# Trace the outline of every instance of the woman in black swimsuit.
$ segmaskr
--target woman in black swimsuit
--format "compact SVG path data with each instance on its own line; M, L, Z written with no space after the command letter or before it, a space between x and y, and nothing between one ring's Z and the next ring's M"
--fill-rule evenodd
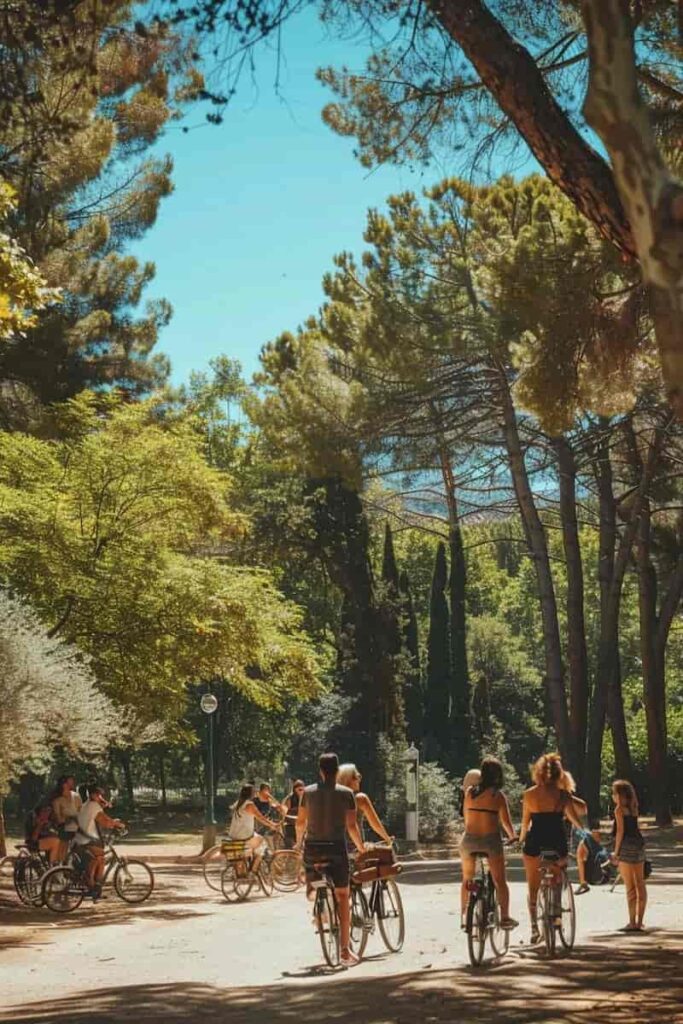
M536 784L524 793L520 839L523 845L523 858L528 887L528 899L531 922L531 943L537 943L540 938L537 921L537 898L540 881L539 871L541 851L552 850L560 855L558 867L566 865L568 848L565 819L569 820L578 828L582 828L581 818L586 812L586 804L573 795L575 785L571 774L564 770L559 754L552 753L541 756L531 770L532 781Z
M641 931L643 927L643 919L647 901L647 892L644 874L645 860L645 843L638 825L638 801L633 785L625 780L616 780L612 787L612 796L615 807L614 834L615 839L614 858L617 862L625 886L629 917L626 931Z
M500 761L492 756L483 758L478 785L467 787L464 798L465 832L459 845L462 865L461 908L463 927L469 894L468 885L474 877L476 869L476 853L486 852L489 867L498 896L501 912L501 927L508 930L516 927L518 922L509 915L509 890L506 878L505 860L500 831L501 826L511 840L516 839L506 796L503 791L504 777Z

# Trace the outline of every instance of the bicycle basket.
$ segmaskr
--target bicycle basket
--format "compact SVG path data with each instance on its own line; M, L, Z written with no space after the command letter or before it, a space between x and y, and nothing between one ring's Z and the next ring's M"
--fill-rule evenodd
M227 861L240 860L244 858L246 844L246 840L224 840L221 844L221 852Z

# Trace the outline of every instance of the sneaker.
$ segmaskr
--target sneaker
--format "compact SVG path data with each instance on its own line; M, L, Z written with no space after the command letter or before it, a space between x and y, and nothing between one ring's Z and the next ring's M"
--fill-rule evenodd
M583 883L575 889L575 895L579 895L584 894L590 891L590 887L588 883Z

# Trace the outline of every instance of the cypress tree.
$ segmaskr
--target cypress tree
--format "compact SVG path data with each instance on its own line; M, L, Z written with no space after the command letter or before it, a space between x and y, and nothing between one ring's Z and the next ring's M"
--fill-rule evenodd
M440 542L437 548L433 573L430 601L430 619L427 650L427 668L425 734L426 756L435 757L448 766L451 745L450 738L450 710L452 687L449 618L449 610L445 592L448 581L448 572L445 543Z
M422 741L424 733L425 693L421 672L418 627L408 574L404 569L399 576L399 588L401 599L403 643L409 666L406 675L404 686L404 706L408 738L419 745Z

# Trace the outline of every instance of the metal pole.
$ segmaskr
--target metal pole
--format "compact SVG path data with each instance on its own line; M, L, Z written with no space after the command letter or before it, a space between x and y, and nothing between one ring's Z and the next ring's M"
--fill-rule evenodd
M218 702L213 694L205 694L200 701L200 705L207 718L207 753L205 771L205 807L203 845L204 851L216 844L216 825L214 807L214 713L218 706Z

